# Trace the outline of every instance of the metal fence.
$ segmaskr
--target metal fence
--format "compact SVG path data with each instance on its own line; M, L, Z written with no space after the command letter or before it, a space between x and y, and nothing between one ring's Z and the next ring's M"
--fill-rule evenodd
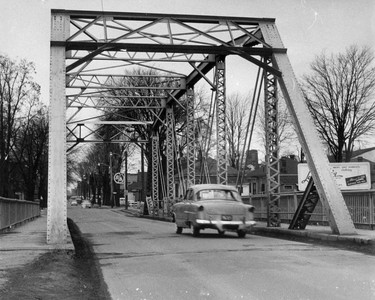
M375 229L375 190L370 190L368 191L344 191L343 196L346 203L354 224L357 228L370 229ZM298 204L303 194L302 192L297 192L293 193L285 193L281 194L279 206L280 210L280 218L283 223L290 223L296 210ZM267 197L262 193L261 195L254 195L250 197L243 197L244 202L252 204L255 208L255 218L259 220L267 220ZM321 225L328 225L328 220L325 214L325 208L320 200L319 201L310 219L310 224Z
M40 210L39 201L32 202L32 201L19 200L15 199L11 199L0 197L0 231L6 229L33 218L40 216Z

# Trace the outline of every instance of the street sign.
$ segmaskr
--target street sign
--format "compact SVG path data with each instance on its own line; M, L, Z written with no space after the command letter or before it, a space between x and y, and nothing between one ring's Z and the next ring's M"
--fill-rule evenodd
M114 179L115 183L120 184L124 184L125 178L125 177L124 173L117 173L114 175Z

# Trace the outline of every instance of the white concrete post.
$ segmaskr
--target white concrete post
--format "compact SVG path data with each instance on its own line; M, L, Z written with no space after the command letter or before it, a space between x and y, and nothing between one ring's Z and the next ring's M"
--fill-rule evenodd
M65 245L67 241L67 224L66 161L66 110L65 87L65 46L51 46L50 69L50 100L49 123L49 140L48 173L48 200L47 223L47 244ZM65 41L69 34L69 16L62 14L52 14L51 25L51 41Z

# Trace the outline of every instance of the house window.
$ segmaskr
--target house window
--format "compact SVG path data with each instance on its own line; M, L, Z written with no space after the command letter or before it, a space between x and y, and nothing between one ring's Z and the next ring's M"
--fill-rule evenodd
M293 186L291 185L285 185L284 188L284 190L292 191L293 190Z
M261 192L263 192L264 194L265 190L265 185L263 182L261 185Z
M189 189L186 194L186 198L184 199L189 200L193 200L194 193L193 190Z
M282 160L281 161L281 167L280 172L283 173L287 173L286 170L286 160L284 159Z
M254 194L256 194L256 183L255 182L253 183L252 192Z

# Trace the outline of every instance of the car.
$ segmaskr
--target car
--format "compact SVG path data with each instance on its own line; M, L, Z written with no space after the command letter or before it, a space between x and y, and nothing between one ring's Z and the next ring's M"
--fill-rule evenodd
M80 196L71 196L69 199L70 203L72 203L72 201L73 201L77 202L77 206L79 203L80 205L82 201L82 197Z
M73 206L77 206L78 204L77 200L74 200L74 199L70 201L70 205Z
M173 220L176 224L176 233L181 234L184 228L191 228L193 236L198 236L201 230L208 229L216 229L221 236L227 231L236 232L239 238L244 238L246 234L256 223L254 220L254 206L243 203L240 195L235 187L221 184L198 184L188 188L182 201L177 203L172 206L172 216Z
M81 206L83 207L81 208L91 208L92 206L91 202L90 201L85 199L86 200L82 200Z
M137 208L138 204L137 201L136 201L132 199L128 199L128 207L135 208ZM123 197L119 199L120 205L121 206L125 206L126 202L125 197L124 199Z

